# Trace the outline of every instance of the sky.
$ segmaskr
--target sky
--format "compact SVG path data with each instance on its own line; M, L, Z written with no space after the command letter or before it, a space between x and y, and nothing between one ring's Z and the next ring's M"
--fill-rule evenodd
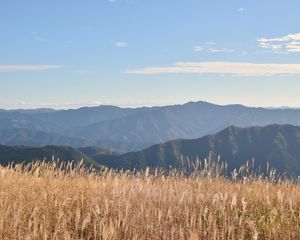
M57 109L106 104L131 107L175 104L201 100L221 104L242 104L250 106L279 106L300 107L300 0L277 1L271 0L209 0L35 0L0 0L0 109L52 107Z

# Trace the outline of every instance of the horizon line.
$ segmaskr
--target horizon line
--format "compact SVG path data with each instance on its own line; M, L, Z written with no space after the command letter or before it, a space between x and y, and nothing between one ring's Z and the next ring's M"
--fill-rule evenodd
M36 106L20 107L12 108L8 107L0 107L0 110L5 111L24 111L29 110L27 111L34 110L52 110L56 111L63 110L76 110L84 108L91 108L104 106L108 106L122 108L132 108L130 109L147 108L164 107L173 106L177 106L195 103L204 103L221 106L235 106L233 105L252 108L276 109L300 109L300 106L294 106L282 105L278 106L274 105L272 106L254 105L250 105L239 103L220 103L204 100L192 100L178 103L148 103L150 104L141 103L133 104L135 103L121 104L123 103L116 104L110 103L96 104L98 103L92 104L75 104L77 103L71 104L61 104L61 106L54 106L57 104L52 104Z

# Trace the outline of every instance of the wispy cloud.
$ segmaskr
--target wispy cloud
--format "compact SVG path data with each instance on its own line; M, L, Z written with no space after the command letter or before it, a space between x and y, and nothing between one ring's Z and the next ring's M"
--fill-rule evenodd
M0 65L0 72L39 72L52 70L57 69L63 67L59 65Z
M224 48L217 47L217 44L214 42L207 42L200 45L195 46L194 48L195 52L200 53L221 53L226 54L235 52L235 50L234 49Z
M259 46L264 49L270 49L272 52L277 53L300 53L300 33L293 33L285 36L274 38L261 38L257 39Z
M127 47L128 45L128 43L124 41L117 41L116 43L115 41L115 46L121 48Z
M244 12L245 10L245 8L241 7L235 10L239 12Z
M257 63L237 62L229 62L223 61L225 62L179 62L167 67L153 67L130 69L127 70L123 73L130 74L189 74L206 74L204 73L223 75L253 76L263 76L286 75L296 75L300 74L300 64L261 64Z

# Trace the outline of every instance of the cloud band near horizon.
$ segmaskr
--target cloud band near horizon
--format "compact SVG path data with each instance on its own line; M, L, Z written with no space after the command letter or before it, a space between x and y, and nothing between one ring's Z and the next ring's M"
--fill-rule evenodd
M300 75L300 64L263 64L259 63L239 62L227 62L225 61L221 62L218 61L214 62L179 62L167 67L152 67L140 68L128 69L123 73L130 74L142 74L146 75L163 74L220 74L227 75L250 76L263 76L286 75Z
M12 72L40 72L52 70L57 69L63 67L60 65L0 65L0 73L3 72L7 73Z

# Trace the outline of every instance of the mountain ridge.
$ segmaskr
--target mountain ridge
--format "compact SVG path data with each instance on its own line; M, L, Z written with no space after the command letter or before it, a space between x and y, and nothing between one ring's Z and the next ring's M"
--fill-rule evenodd
M196 139L179 139L166 142L166 143L154 145L142 151L131 152L118 156L112 156L111 158L102 160L98 158L98 162L112 168L137 169L143 169L147 167L158 167L167 168L171 167L182 168L182 156L192 159L198 158L201 160L205 159L211 153L215 159L220 155L222 160L228 164L228 172L237 169L248 161L255 160L255 168L261 167L262 171L266 172L267 162L270 167L276 169L281 173L285 172L289 175L300 176L300 126L272 124L265 127L256 126L247 128L241 128L233 126L227 128L216 134L206 136Z
M249 107L240 104L222 105L213 104L203 101L174 105L134 108L123 108L109 105L105 105L94 107L83 107L78 109L60 110L18 110L0 111L0 143L5 144L19 144L37 146L40 140L32 138L38 133L44 136L43 144L59 145L63 143L74 147L95 146L106 148L110 148L119 152L124 152L141 150L154 144L180 138L192 139L207 135L216 133L229 126L249 127L255 125L264 126L272 124L285 124L300 125L300 109L272 109ZM25 131L20 129L26 129L26 135ZM18 135L14 134L18 131ZM11 131L11 135L7 134Z
M39 147L13 146L6 146L0 145L0 164L6 164L10 161L21 162L47 158L49 160L54 155L55 157L65 161L72 160L79 161L82 157L88 165L92 165L96 167L103 166L115 169L127 169L127 170L151 168L161 168L165 169L174 168L187 168L188 164L188 159L191 161L198 159L202 161L209 155L216 161L220 155L222 161L228 164L227 173L239 168L248 161L254 160L254 166L256 170L260 168L263 173L267 172L267 165L275 169L281 174L286 172L288 176L296 177L300 175L300 126L274 124L263 127L257 126L243 128L232 126L226 128L216 134L211 134L200 138L192 139L178 139L159 144L153 145L143 150L125 153L126 154L118 153L111 149L104 149L96 147L85 147L76 149L68 146L47 146Z

